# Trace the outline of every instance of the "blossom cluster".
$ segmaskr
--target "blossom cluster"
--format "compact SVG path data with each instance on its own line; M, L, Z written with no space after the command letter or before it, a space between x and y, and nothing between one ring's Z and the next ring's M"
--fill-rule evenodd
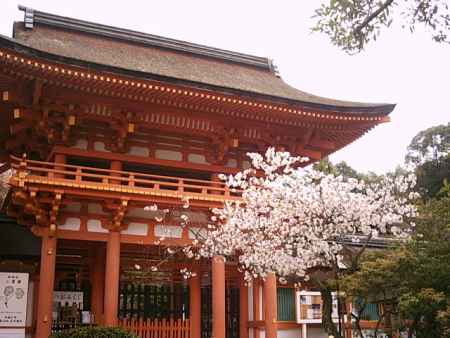
M253 167L235 175L220 176L230 188L242 189L242 201L227 202L222 209L215 209L206 233L199 246L194 246L203 257L211 257L215 255L236 256L247 280L258 277L266 278L267 273L274 272L283 280L288 277L296 276L298 280L308 280L308 270L317 267L327 267L340 258L342 247L340 239L351 237L356 241L362 238L376 238L387 236L403 239L407 238L414 225L409 220L416 215L416 209L410 201L416 197L412 190L415 184L415 175L391 177L387 176L376 182L367 182L323 173L312 168L303 168L299 166L306 159L292 156L286 152L278 152L270 147L264 156L254 153L249 154ZM187 254L192 257L193 253L188 250Z

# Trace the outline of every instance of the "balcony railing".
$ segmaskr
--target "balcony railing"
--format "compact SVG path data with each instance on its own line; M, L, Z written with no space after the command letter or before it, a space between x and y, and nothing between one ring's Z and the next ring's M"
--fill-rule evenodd
M50 162L37 161L11 156L12 162L12 168L16 170L16 174L11 179L11 183L16 186L33 185L42 185L64 190L65 188L119 193L130 195L144 195L173 198L187 198L191 200L221 202L240 199L241 192L229 189L223 182L210 181L184 178L105 169L74 165Z

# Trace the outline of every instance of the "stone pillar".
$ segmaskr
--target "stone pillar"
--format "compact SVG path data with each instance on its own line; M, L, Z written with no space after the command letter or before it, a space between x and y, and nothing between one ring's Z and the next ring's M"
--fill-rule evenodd
M47 234L42 237L40 269L39 294L38 297L37 318L36 331L36 338L47 338L51 335L53 297L53 293L55 276L56 254L56 249L57 241L56 237L51 237Z
M120 275L120 232L116 231L110 231L107 244L106 255L105 278L104 312L103 325L110 327L117 326L118 322L119 279Z
M90 268L91 292L91 310L96 324L102 324L103 320L104 295L105 277L105 249L101 246L94 249L92 253Z
M265 338L277 338L277 286L276 277L274 273L269 273L266 278L264 285L264 298L265 302L264 306L265 322Z
M241 275L239 287L240 289L240 312L239 316L240 333L239 337L242 338L249 338L248 319L249 308L248 305L248 288L244 279L244 275Z
M224 257L220 256L214 256L212 259L212 338L225 338L226 334L225 323L225 265Z
M190 301L190 338L201 338L201 279L200 274L198 270L195 270L196 276L192 276L189 281Z

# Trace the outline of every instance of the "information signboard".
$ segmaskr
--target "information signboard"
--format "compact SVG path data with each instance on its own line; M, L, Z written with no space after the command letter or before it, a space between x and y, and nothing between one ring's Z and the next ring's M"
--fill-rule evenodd
M16 338L25 337L26 316L27 312L28 286L29 275L26 273L4 272L0 272L0 337Z
M308 291L296 291L296 309L297 323L302 323L306 324L311 323L322 323L322 300L320 292ZM332 320L338 322L338 305L336 295L335 293L332 293L333 300L332 309Z
M0 272L0 327L25 327L27 303L28 283L28 279L29 275L26 273Z

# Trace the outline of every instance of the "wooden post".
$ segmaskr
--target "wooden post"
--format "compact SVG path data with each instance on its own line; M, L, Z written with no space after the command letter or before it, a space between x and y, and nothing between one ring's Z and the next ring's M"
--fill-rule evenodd
M40 272L39 290L37 314L36 338L47 338L51 335L52 316L53 294L55 274L56 256L56 248L57 242L56 237L51 237L46 234L42 238Z
M265 317L265 338L277 338L277 286L276 277L274 273L269 273L266 278L264 285L264 295L265 305L264 309Z
M111 170L120 171L122 170L122 162L118 161L112 161L110 167ZM113 184L117 184L121 185L122 181L120 180L112 180L111 178L110 183ZM118 173L111 173L111 176L115 177L119 177L122 176Z
M66 156L63 154L55 154L55 158L54 159L55 163L61 164L65 164L66 162ZM56 175L55 173L55 178L64 178L65 176L64 174L58 173ZM55 169L58 170L65 170L64 166L55 166Z
M105 278L104 314L103 324L110 327L117 326L118 322L118 310L119 288L120 266L120 232L116 231L110 231L107 243L106 257Z
M103 247L98 247L93 250L91 259L90 270L90 276L92 289L91 294L91 308L94 318L95 324L102 324L103 320L104 293L105 279L105 251Z
M303 322L301 330L302 334L302 338L308 338L307 329L307 325L308 324L304 323Z
M226 333L225 328L225 264L224 257L220 256L214 256L212 259L212 338L225 338Z
M260 281L257 279L253 279L252 291L253 293L253 322L256 323L256 322L261 320L260 311ZM253 338L259 338L260 336L260 329L256 326L254 326L253 331Z
M200 271L196 270L196 276L191 277L189 281L190 299L190 338L201 338L201 284Z
M248 314L249 310L248 305L248 288L244 279L244 275L242 274L240 278L240 282L239 286L240 290L240 312L239 316L240 333L239 337L242 338L249 338L248 321Z

